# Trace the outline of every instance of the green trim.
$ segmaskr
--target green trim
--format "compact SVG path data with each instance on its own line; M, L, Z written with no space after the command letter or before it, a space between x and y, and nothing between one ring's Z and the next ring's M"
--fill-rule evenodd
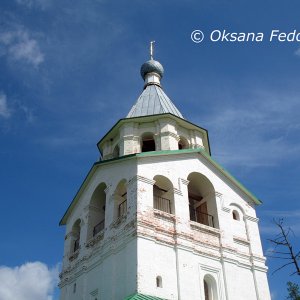
M248 196L258 205L262 204L263 202L259 199L251 192L238 180L225 169L210 156L208 156L203 150L202 152L207 159L220 171L230 180L234 182L238 187L239 188Z
M153 296L152 296L141 294L135 293L137 294L134 294L123 299L126 300L167 300L162 298L161 298Z
M233 176L214 160L211 157L204 149L198 148L196 149L169 150L159 151L155 151L132 154L98 162L94 163L84 180L77 192L71 203L67 209L60 222L59 221L59 225L65 225L67 218L75 205L76 205L78 199L84 190L89 180L93 175L99 165L103 165L117 162L131 159L135 158L139 158L155 156L170 155L178 155L192 153L197 153L201 154L219 171L227 178L232 182L251 199L254 203L258 205L262 204L262 201L260 200L253 194L241 183Z
M190 153L195 153L199 152L200 149L198 148L196 149L191 149L173 150L169 150L153 151L137 153L136 155L137 157L152 156L169 155L177 154ZM205 154L207 152L203 149L201 149Z

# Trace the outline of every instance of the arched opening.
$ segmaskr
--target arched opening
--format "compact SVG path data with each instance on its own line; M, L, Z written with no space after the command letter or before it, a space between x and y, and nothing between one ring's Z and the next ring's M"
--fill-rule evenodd
M161 276L157 276L156 279L156 287L162 288L162 277Z
M71 237L71 253L73 253L79 250L80 246L80 231L81 227L80 225L81 221L79 218L74 224L72 228Z
M218 295L216 283L214 278L210 275L205 275L203 281L204 299L207 300L218 300Z
M184 149L188 149L189 148L189 144L186 138L185 138L181 136L178 142L178 149L180 150Z
M88 238L94 237L95 236L105 228L105 215L106 199L106 195L105 190L107 187L105 183L100 183L97 187L93 193L91 199L89 207L89 212L88 233Z
M118 145L117 144L114 148L113 153L113 158L118 158L120 155L120 150Z
M118 184L114 194L115 205L114 206L114 213L115 219L120 218L127 215L127 188L126 181L127 180L123 179Z
M153 178L155 181L155 183L153 187L153 205L154 209L160 210L165 212L168 213L175 213L174 210L174 198L173 185L171 181L167 178L163 176L159 175L157 175Z
M189 202L190 220L196 222L212 227L218 228L217 212L216 205L216 200L214 187L207 177L199 173L194 172L189 175L187 179L189 180L188 189Z
M141 148L142 152L144 152L155 151L156 149L154 137L155 136L151 133L145 133L142 135L141 142Z
M232 211L232 216L234 220L239 221L240 220L239 213L235 210Z
M246 226L245 222L244 221L244 211L241 206L235 203L231 203L229 206L231 210L232 224L231 229L232 227L232 232L234 236L243 237L241 238L247 239Z

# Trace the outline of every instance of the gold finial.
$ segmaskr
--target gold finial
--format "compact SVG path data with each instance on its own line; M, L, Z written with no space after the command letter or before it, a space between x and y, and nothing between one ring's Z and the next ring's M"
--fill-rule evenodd
M153 55L154 49L153 45L155 42L156 41L151 41L150 44L150 59L153 60Z

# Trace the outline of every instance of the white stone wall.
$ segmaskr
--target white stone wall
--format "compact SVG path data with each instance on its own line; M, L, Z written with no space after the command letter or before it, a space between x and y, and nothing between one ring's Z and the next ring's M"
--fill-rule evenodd
M265 260L263 256L254 206L252 200L208 161L201 153L184 153L183 154L135 157L118 160L105 164L100 164L79 196L78 200L67 221L63 268L61 276L61 300L86 299L98 299L121 300L136 291L167 299L185 300L190 299L204 299L204 279L208 282L212 299L241 300L269 300L270 296L266 274ZM190 221L188 195L188 177L193 171L204 175L214 188L205 198L208 203L209 213L214 216L216 228ZM87 238L90 212L89 203L95 189L103 181L106 185L105 230L92 238ZM165 194L173 193L173 214L153 209L153 186L157 175L165 176L172 182L173 188ZM115 211L116 189L121 180L126 181L127 193L127 215L117 219ZM81 229L80 248L75 257L71 249L72 233L73 224L79 219L81 220ZM156 287L156 276L162 277L162 287ZM232 210L238 212L239 220L233 220ZM74 294L74 283L77 289Z
M114 216L114 192L119 182L124 179L128 182L136 173L136 164L134 160L126 161L99 166L86 187L81 194L77 203L73 209L66 226L66 234L63 267L60 286L61 288L60 300L103 299L122 299L128 295L133 294L136 290L137 266L137 250L134 224L132 224L136 210L135 199L136 199L134 186L127 184L128 202L128 208L127 215L123 218L119 220ZM102 181L107 185L106 194L105 225L105 229L93 238L88 239L87 235L90 215L93 217L93 212L89 211L89 204L94 191ZM71 260L69 259L74 255L70 246L71 238L70 234L73 225L79 218L81 222L80 248L77 255ZM74 292L74 284L76 284L76 292Z
M142 181L139 185L143 195L138 199L143 199L141 205L142 223L138 243L138 260L139 288L141 292L151 294L168 299L204 299L203 280L204 276L210 276L215 283L214 299L234 299L252 300L257 299L266 300L270 297L260 239L254 205L247 195L245 194L206 160L201 154L185 154L183 161L181 155L163 156L156 156L139 159L138 172L139 176L152 180L157 175L163 175L172 181L175 192L175 216L174 220L169 216L160 216L150 210L153 203L151 196L151 187L153 183ZM213 215L217 217L217 229L208 228L204 225L190 222L187 207L187 184L186 180L191 172L198 172L206 176L215 188L215 196L208 200L215 199L216 203L212 207L216 210ZM157 274L162 275L163 287L158 289L154 284ZM233 209L239 213L240 220L234 220L232 214ZM152 226L155 230L145 229ZM178 274L175 281L174 274ZM147 223L152 223L149 227ZM150 258L148 253L152 253ZM151 261L156 261L152 265Z

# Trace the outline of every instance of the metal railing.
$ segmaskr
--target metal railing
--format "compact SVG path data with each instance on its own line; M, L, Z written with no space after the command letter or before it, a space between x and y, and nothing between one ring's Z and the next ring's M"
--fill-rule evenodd
M196 211L196 209L190 209L190 218L191 220L199 223L202 224L212 227L214 227L214 219L212 215L202 212Z
M156 196L154 196L154 209L160 210L169 213L171 213L171 201L168 199Z
M118 217L124 216L127 212L127 200L124 200L123 202L119 204L118 211Z
M80 239L79 238L75 240L74 243L73 251L75 252L79 249L80 243Z
M104 225L105 221L104 220L98 223L98 224L94 226L93 231L93 237L98 234L98 233L104 229Z

